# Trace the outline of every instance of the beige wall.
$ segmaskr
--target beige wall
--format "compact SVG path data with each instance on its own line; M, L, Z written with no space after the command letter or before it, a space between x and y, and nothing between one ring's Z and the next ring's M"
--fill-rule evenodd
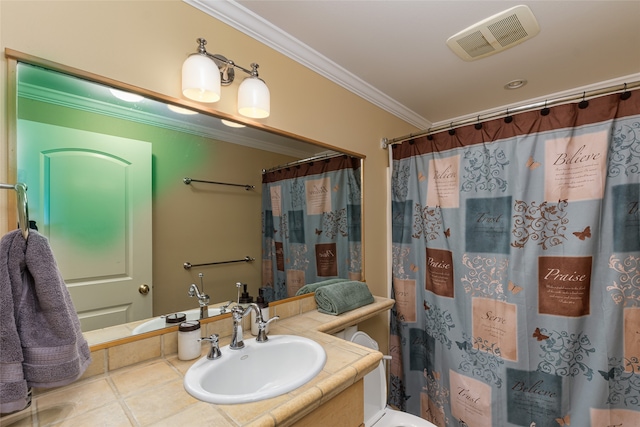
M380 138L406 134L416 130L409 125L267 47L180 1L14 1L0 0L0 46L80 69L158 93L180 98L180 67L186 56L195 50L197 37L207 38L209 51L223 54L243 66L253 62L260 63L260 75L270 86L272 101L272 116L259 123L278 129L365 155L364 200L365 276L374 294L387 296L386 223L387 151L380 148ZM7 124L6 61L3 55L0 84L2 151L3 160L0 164L0 180L7 182ZM375 337L385 350L388 331L387 319L378 318L367 322L364 329ZM222 114L235 115L235 86L223 89L223 99L213 107ZM6 223L6 198L0 198L0 223Z

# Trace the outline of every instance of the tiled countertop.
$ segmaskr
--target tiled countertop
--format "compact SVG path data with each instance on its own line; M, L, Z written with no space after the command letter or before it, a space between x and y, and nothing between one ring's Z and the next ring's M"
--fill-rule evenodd
M327 361L322 371L310 382L287 394L258 402L233 405L215 405L199 401L188 394L183 388L183 377L190 366L198 360L182 361L173 354L114 370L82 380L63 388L38 393L30 409L0 419L0 425L8 427L45 426L167 426L182 425L227 427L250 426L255 427L288 426L314 410L358 381L377 366L382 357L380 353L329 335L390 309L395 301L377 296L374 303L338 316L325 315L314 310L270 323L271 335L285 334L305 336L323 345L327 355ZM220 347L227 345L231 339L228 335L220 340ZM245 340L250 337L249 331L245 330ZM207 354L205 346L201 355Z

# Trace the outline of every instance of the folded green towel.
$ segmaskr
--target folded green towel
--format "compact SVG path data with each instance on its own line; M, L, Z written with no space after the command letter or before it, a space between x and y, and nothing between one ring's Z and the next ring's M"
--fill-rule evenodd
M357 281L345 281L321 287L315 291L315 300L319 311L326 314L337 315L374 302L374 298L367 287L366 283Z
M304 285L297 291L296 296L311 293L316 291L320 287L329 285L341 282L345 282L349 279L339 278L329 279L322 281Z

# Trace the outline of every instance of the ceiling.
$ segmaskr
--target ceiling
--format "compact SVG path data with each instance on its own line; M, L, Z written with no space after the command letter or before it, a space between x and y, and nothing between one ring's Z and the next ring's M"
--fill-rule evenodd
M265 0L247 1L183 0L188 3L296 60L420 129L528 103L640 79L640 1L465 1L389 0L385 1ZM540 33L524 42L494 55L471 61L464 61L453 53L446 44L448 37L495 14L520 4L528 5L540 26ZM507 90L503 87L514 79L526 79L528 83L518 90Z

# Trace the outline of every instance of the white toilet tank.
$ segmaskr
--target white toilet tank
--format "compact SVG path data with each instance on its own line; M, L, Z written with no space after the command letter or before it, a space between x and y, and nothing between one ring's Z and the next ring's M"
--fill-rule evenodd
M386 407L386 392L387 386L385 368L382 360L376 369L367 374L364 379L364 417L366 426L370 425L366 422L371 419ZM351 341L358 344L375 350L379 350L378 343L367 334L359 330L351 337Z
M376 369L367 374L364 379L364 415L365 427L436 427L435 425L423 419L410 414L393 410L387 407L386 402L387 386L385 366L382 360ZM353 335L350 340L355 343L375 350L379 350L378 343L367 334L361 331L357 331Z

